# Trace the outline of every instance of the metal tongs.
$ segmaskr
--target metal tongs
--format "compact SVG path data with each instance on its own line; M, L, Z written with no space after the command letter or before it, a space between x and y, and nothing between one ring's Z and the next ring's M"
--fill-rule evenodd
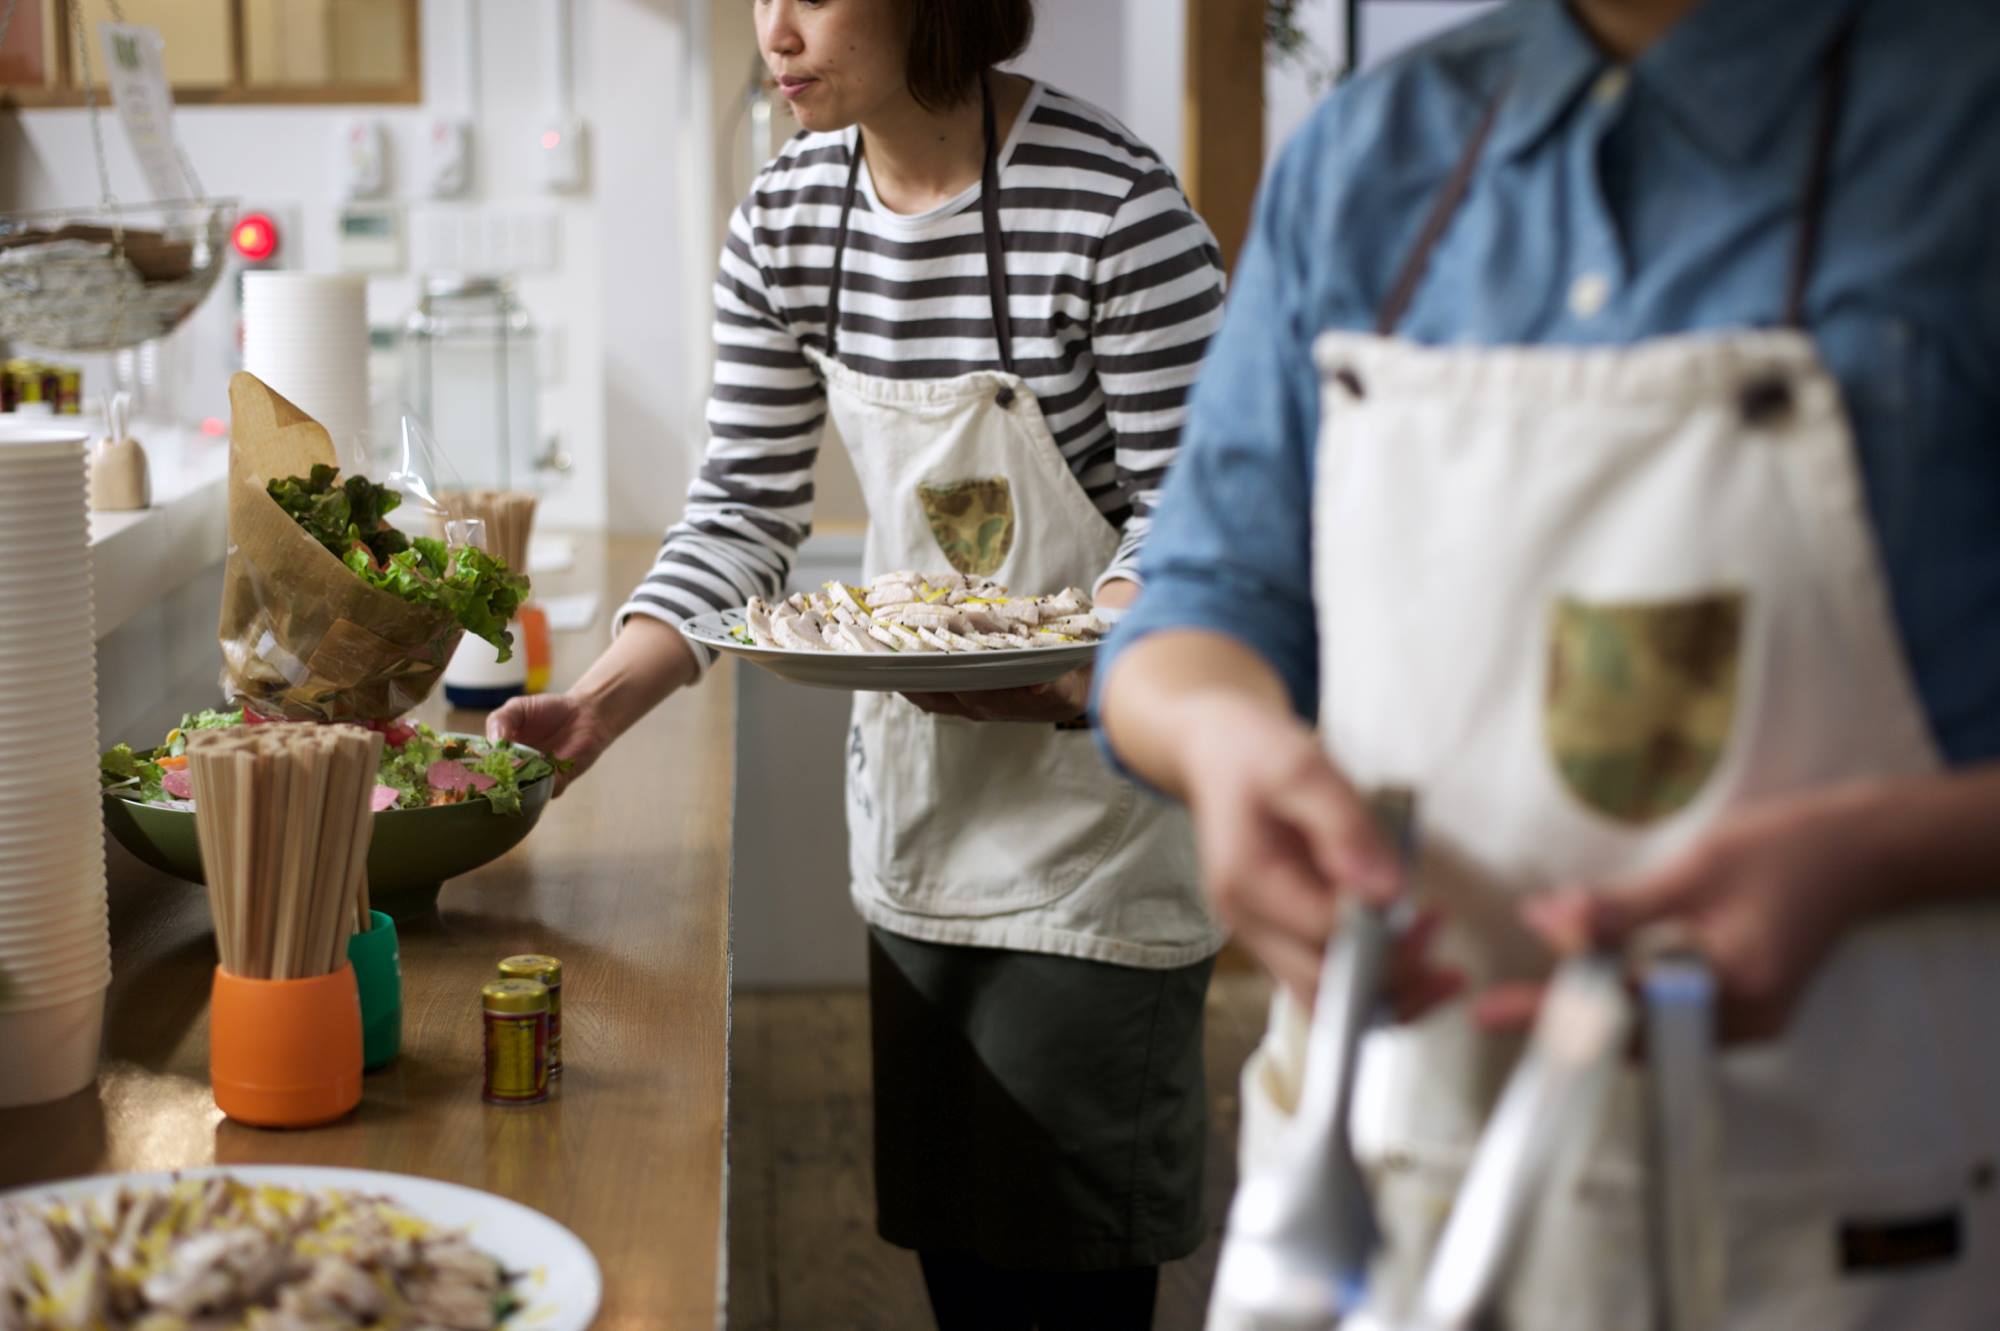
M1585 1154L1626 1050L1636 1015L1623 957L1598 952L1567 961L1555 973L1529 1044L1484 1132L1422 1285L1409 1331L1474 1331L1490 1311L1507 1267L1543 1196L1567 1182ZM1711 1331L1719 1317L1722 1261L1718 1227L1712 1223L1720 1129L1712 1075L1716 991L1711 973L1691 951L1658 955L1641 963L1639 988L1643 997L1650 1091L1648 1117L1652 1151L1650 1187L1656 1326L1660 1331Z
M1633 1012L1617 959L1589 954L1563 963L1551 981L1530 1041L1482 1135L1420 1289L1411 1331L1473 1331L1489 1308L1508 1263L1550 1184L1570 1171L1591 1139L1630 1032Z
M1350 1143L1349 1125L1356 1064L1363 1035L1382 1017L1387 962L1394 940L1411 916L1406 901L1386 908L1354 903L1326 949L1308 1039L1300 1097L1280 1152L1285 1167L1245 1177L1233 1202L1217 1274L1217 1295L1266 1328L1326 1328L1365 1304L1369 1267L1380 1241L1372 1201ZM1398 851L1406 882L1414 858L1415 822L1413 798L1401 791L1377 796L1374 805Z

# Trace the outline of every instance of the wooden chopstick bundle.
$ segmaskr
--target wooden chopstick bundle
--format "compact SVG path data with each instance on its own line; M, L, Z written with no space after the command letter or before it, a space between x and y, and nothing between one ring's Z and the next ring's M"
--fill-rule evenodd
M510 570L525 574L537 500L532 493L519 491L474 490L470 491L447 491L440 498L453 520L477 519L484 525L485 548L505 562Z
M368 928L365 864L372 827L370 799L380 761L382 735L356 726L286 723L199 733L189 738L188 753L197 829L222 967L235 975L288 980L332 973L344 963L349 931Z

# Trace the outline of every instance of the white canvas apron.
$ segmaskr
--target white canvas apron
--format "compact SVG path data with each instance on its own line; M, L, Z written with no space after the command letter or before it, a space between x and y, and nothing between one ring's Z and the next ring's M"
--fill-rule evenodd
M1472 179L1481 128L1373 334L1326 333L1315 346L1324 386L1313 528L1325 743L1358 784L1414 787L1425 834L1415 889L1449 914L1443 951L1478 983L1546 971L1547 961L1516 922L1522 894L1559 885L1616 880L1669 860L1744 806L1850 780L1916 777L1940 766L1901 654L1838 386L1797 326L1841 82L1835 55L1806 195L1787 330L1663 338L1622 349L1420 347L1391 338L1432 245ZM1913 912L1861 925L1825 960L1780 1039L1722 1056L1724 1317L1730 1331L1955 1331L2000 1326L2000 1212L1994 1193L2000 1122L2000 910L1966 905ZM1441 1228L1456 1182L1518 1045L1477 1034L1462 1004L1368 1039L1357 1086L1355 1144L1375 1183L1387 1242L1374 1294L1391 1309L1405 1305ZM1515 1267L1499 1319L1511 1331L1637 1331L1650 1326L1640 1072L1626 1073L1579 1184L1549 1200ZM1245 1076L1244 1168L1269 1155L1297 1092L1304 1033L1295 1009L1283 1002ZM1219 1307L1211 1327L1251 1325Z
M1188 965L1217 951L1222 937L1204 908L1186 813L1142 794L1105 766L1087 729L1025 723L983 723L925 713L896 694L858 693L848 748L847 801L853 898L864 919L885 930L928 941L1042 952L1147 967ZM981 203L1000 368L941 380L899 380L859 373L837 361L841 270L860 162L859 138L843 207L829 300L827 353L807 352L826 382L829 410L850 451L869 511L864 572L959 568L1031 594L1090 584L1112 560L1119 538L1069 469L1028 384L1014 372L998 209L997 146L989 94Z

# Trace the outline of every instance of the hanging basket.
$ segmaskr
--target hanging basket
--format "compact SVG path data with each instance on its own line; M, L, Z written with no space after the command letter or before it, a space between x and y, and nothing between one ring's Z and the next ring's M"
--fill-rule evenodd
M235 200L199 200L0 215L0 340L62 352L103 352L132 347L171 333L203 301L223 269L229 231L235 220Z

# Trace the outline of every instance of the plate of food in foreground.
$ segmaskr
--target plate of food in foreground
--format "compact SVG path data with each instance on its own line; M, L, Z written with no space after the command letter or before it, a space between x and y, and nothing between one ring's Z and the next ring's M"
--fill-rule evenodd
M375 817L367 864L372 905L400 919L430 910L444 881L491 862L526 838L547 805L560 764L525 746L488 742L481 737L438 732L420 723L400 721L381 724L385 746L374 792ZM157 747L136 751L123 743L102 755L101 774L107 827L134 856L152 867L194 883L203 881L185 753L189 733L257 722L239 710L190 713Z
M956 574L897 572L881 575L862 587L831 581L820 592L796 594L774 603L755 598L745 608L698 616L681 627L690 640L752 662L792 682L833 689L894 692L972 692L1045 683L1089 664L1114 615L1076 588L1039 596L1017 595L998 583Z
M602 1273L588 1248L568 1229L529 1207L462 1186L398 1174L306 1166L245 1166L147 1174L105 1175L34 1186L0 1195L0 1325L92 1327L108 1331L151 1331L155 1328L253 1328L257 1331L419 1330L498 1331L585 1331L602 1302Z

